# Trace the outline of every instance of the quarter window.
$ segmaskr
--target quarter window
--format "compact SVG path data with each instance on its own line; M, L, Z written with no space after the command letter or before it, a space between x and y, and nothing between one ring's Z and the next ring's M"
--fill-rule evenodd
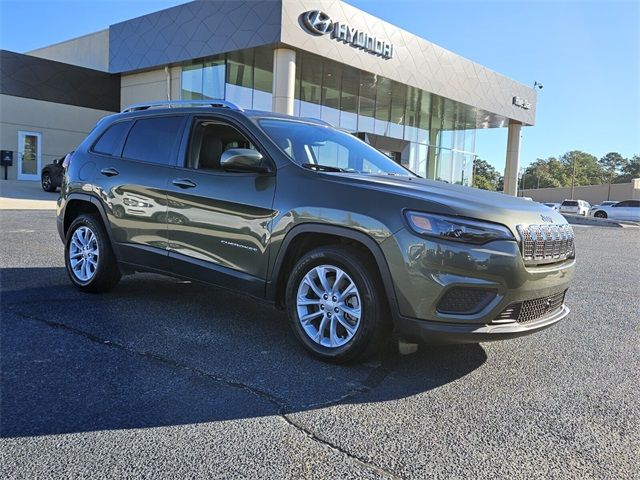
M107 155L119 156L123 141L126 134L131 126L132 122L130 121L116 123L107 128L107 129L95 144L93 148L94 152Z
M123 156L130 159L159 164L168 165L172 164L175 157L175 152L181 137L182 130L183 116L169 116L165 117L158 117L143 119L136 121L127 138L123 153Z

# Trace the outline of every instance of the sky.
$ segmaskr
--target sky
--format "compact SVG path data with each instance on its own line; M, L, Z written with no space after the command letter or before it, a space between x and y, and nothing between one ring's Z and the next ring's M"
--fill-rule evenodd
M628 158L640 152L640 0L603 0L597 1L555 0L348 0L351 4L393 24L522 83L532 85L536 80L545 86L539 93L535 126L523 128L521 147L521 164L526 165L540 158L559 155L572 150L581 150L600 157L614 150ZM166 0L84 0L62 1L0 0L0 48L18 52L26 51L106 28L111 24L185 2ZM482 130L477 133L476 152L502 171L506 150L506 128Z

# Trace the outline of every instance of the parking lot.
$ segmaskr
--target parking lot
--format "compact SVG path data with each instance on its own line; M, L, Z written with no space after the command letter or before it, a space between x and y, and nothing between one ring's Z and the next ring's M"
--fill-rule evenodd
M2 210L0 244L2 320L0 324L1 400L1 478L133 476L158 477L279 478L638 478L640 451L640 268L640 228L575 227L579 262L567 303L573 312L567 320L536 335L502 343L421 348L417 354L400 357L391 344L378 360L349 367L321 363L305 353L290 332L282 312L227 291L149 274L125 277L112 292L102 295L81 294L72 287L64 271L63 253L52 210Z

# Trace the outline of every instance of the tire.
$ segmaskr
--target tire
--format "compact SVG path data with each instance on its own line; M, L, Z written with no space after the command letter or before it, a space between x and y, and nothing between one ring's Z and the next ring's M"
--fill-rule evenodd
M121 219L125 217L126 213L125 214L125 209L120 205L114 205L112 209L113 214L116 218Z
M119 282L121 275L108 235L101 221L92 215L84 214L79 216L73 221L68 230L65 243L65 264L68 275L73 284L81 291L98 293L110 290ZM84 269L83 267L88 261L89 265Z
M328 246L315 249L305 254L292 269L286 288L286 303L290 324L296 336L308 351L325 361L333 363L344 363L364 359L380 352L384 339L388 339L391 328L388 304L377 269L365 254L353 247L337 246ZM342 272L336 291L332 291L338 272ZM320 279L322 271L328 288L323 288ZM348 292L350 283L355 287ZM303 304L298 303L299 298L304 300ZM300 320L307 316L305 324ZM340 300L340 295L346 295ZM346 328L347 323L351 331Z
M599 210L594 213L594 217L601 218L608 218L608 216L606 212Z
M51 177L50 173L46 172L43 172L41 176L41 185L43 190L47 192L55 192L57 187L54 182L52 177Z

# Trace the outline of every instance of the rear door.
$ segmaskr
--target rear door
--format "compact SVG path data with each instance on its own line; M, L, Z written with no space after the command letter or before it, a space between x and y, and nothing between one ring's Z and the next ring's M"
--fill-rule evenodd
M220 157L225 150L232 148L249 148L260 150L267 162L271 163L264 150L260 149L248 130L238 123L220 116L192 117L190 123L191 131L184 150L185 154L182 163L175 170L168 186L169 256L174 269L185 269L186 276L195 276L212 283L252 290L253 294L262 295L267 272L270 225L275 215L273 208L276 180L275 174L226 172L220 166Z
M627 200L618 203L612 206L609 211L611 211L610 218L621 220L636 220L640 219L640 200Z
M175 167L177 155L187 116L183 115L163 115L122 121L111 125L92 147L94 158L98 159L96 184L101 198L106 206L108 219L111 225L113 237L121 260L126 262L154 266L154 261L163 262L157 257L166 257L168 244L167 231L167 185Z

